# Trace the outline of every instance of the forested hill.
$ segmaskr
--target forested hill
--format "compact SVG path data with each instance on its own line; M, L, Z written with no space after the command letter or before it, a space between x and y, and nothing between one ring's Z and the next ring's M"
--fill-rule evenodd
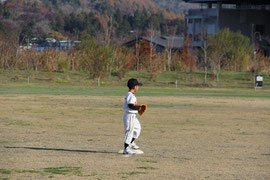
M42 41L49 36L59 40L68 39L79 39L81 32L85 31L96 39L105 40L109 38L121 41L129 37L131 32L141 33L146 32L150 27L165 35L183 35L183 10L195 6L183 2L180 0L0 0L0 29L2 36L6 34L13 34L19 36L19 40L24 43L28 40Z

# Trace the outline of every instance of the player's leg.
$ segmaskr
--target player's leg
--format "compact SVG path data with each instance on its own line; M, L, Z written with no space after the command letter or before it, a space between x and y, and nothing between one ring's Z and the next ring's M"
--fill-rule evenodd
M133 137L134 131L134 119L132 115L134 114L125 114L124 117L125 136L124 137L124 152L122 153L127 154L134 154L135 152L131 150L131 148L129 147Z
M131 147L134 149L139 149L139 145L138 147L134 141L139 138L141 131L141 126L139 121L138 120L136 116L135 115L134 124L134 130L133 137L131 141Z

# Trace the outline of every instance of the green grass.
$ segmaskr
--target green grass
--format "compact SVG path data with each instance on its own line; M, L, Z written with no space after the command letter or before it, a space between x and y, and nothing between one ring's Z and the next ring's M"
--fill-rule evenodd
M14 172L21 173L31 173L42 174L43 172L42 171L30 170L17 170Z
M225 71L221 73L219 82L216 82L214 78L209 73L207 84L204 84L204 72L198 72L189 73L179 72L164 72L159 74L156 82L149 81L148 73L144 72L138 72L134 71L128 72L126 76L121 81L115 76L111 76L101 81L101 87L97 87L97 80L89 79L87 72L71 72L59 73L37 72L31 72L30 84L27 83L27 76L25 71L8 71L0 73L0 94L15 94L58 95L75 95L98 96L124 96L127 91L126 83L129 78L133 77L138 78L144 85L137 94L139 96L203 96L226 97L245 97L270 98L270 78L269 74L264 73L264 85L263 89L254 90L253 75L247 72L237 72ZM176 79L178 83L178 89L175 83Z
M3 174L8 175L6 174L11 174L11 170L4 169L0 169L0 173Z
M67 86L51 86L29 85L2 85L0 88L0 95L7 94L11 95L12 94L22 94L45 95L75 95L98 96L124 96L128 90L126 87L99 87L101 88L93 87L89 87ZM203 89L195 88L197 89L167 88L163 88L159 87L155 88L151 87L141 87L139 91L135 94L138 96L200 96L205 97L203 96L216 97L243 97L266 98L270 98L270 94L268 90L261 89L257 90L235 89L210 89L212 88Z
M52 175L71 175L82 176L81 168L79 167L70 167L66 166L64 167L52 167L46 168L40 171L36 170L14 170L0 169L0 174L7 175L14 173L32 173L39 174L43 176ZM91 176L95 176L97 174L91 174Z
M65 166L67 167L54 167L46 168L45 167L44 172L52 174L60 174L65 175L70 174L77 175L81 175L80 167L69 167Z
M222 71L220 75L220 81L216 83L216 78L210 73L207 74L207 84L204 84L204 72L178 72L172 71L159 73L157 77L156 82L149 81L149 73L142 71L129 71L123 79L119 80L117 76L113 73L109 76L101 80L102 86L114 86L125 85L127 80L130 78L137 78L141 80L144 84L148 86L163 87L175 87L176 79L179 87L208 87L231 88L253 88L254 84L254 78L252 73L246 72ZM68 71L63 73L57 72L53 72L31 71L30 74L30 84L65 85L93 86L97 86L97 80L89 79L88 73L83 71L81 72L76 72ZM29 72L25 71L0 71L0 84L27 84L28 80ZM264 75L264 85L266 88L270 88L270 73L257 73Z
M23 126L31 126L31 123L30 123L20 120L16 121L14 121L6 125L10 125Z
M147 172L135 171L130 171L132 172L120 173L122 174L131 176L141 174L147 174Z
M0 144L4 144L9 143L8 141L0 141Z
M153 163L157 163L157 161L153 160L144 160L141 162Z

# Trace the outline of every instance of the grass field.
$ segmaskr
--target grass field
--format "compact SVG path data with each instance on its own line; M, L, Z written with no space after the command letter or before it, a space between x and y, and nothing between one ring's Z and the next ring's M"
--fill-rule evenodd
M238 179L263 180L270 180L270 90L266 84L265 88L256 90L248 87L213 87L209 88L187 87L188 86L176 88L172 85L156 87L149 83L137 92L138 103L148 103L148 110L144 117L139 119L142 126L142 133L137 143L146 154L126 157L117 153L122 148L124 132L122 118L123 114L122 105L124 96L127 91L125 85L115 81L112 85L106 83L100 88L93 86L83 85L84 81L76 84L75 80L66 83L46 82L36 80L28 85L23 76L13 82L7 81L11 79L8 74L2 74L2 79L0 86L0 179L154 179L179 179L188 180L207 179L234 180ZM71 79L76 79L73 75ZM165 82L161 80L157 82Z
M254 77L252 73L246 72L239 72L225 71L220 74L220 80L221 81L217 82L214 76L209 73L207 76L207 81L205 85L204 80L204 72L194 72L190 73L180 72L165 72L159 73L155 82L149 81L149 73L142 71L129 71L123 79L119 80L113 73L106 78L102 78L101 85L103 87L117 87L121 86L125 87L126 82L130 78L136 78L143 82L144 85L149 87L172 88L176 88L176 80L177 82L177 88L208 88L243 89L254 89ZM0 85L28 85L28 82L30 85L61 86L66 86L93 87L97 87L97 81L89 78L88 72L74 72L70 71L62 73L57 72L25 71L0 71ZM270 89L270 73L257 73L263 75L264 81L264 89Z

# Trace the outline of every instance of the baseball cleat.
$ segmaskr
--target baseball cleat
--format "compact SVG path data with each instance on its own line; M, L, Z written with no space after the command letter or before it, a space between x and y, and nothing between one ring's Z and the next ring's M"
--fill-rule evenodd
M127 147L127 148L123 150L123 154L125 154L132 155L136 153L129 147Z
M139 149L139 145L138 147L134 141L133 143L130 144L132 145L130 145L132 149L136 149L135 150Z

